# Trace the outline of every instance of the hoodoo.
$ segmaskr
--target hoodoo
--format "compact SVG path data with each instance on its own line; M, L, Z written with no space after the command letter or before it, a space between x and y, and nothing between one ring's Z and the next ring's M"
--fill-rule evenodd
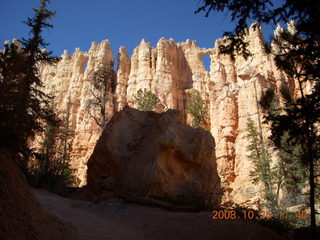
M208 128L215 140L215 153L218 172L224 194L222 201L235 203L246 206L253 206L257 201L258 186L254 185L250 176L251 164L247 157L247 149L248 141L245 137L248 117L257 122L262 119L262 112L257 103L261 96L262 90L271 86L277 89L281 83L274 79L279 79L282 73L276 67L272 57L264 51L262 31L259 27L248 29L247 38L249 42L248 48L252 54L247 60L237 54L233 60L229 55L220 54L219 49L222 39L215 40L215 47L208 49L197 46L196 42L188 40L184 42L177 43L172 39L161 38L155 47L143 40L134 50L130 58L124 46L119 49L117 70L114 74L116 79L108 85L116 87L107 89L105 107L107 120L126 105L135 106L135 100L133 96L138 90L145 88L154 92L160 100L164 110L169 109L176 109L181 111L184 119L188 119L186 109L190 91L197 90L208 107ZM71 164L76 173L79 185L86 185L87 162L102 132L101 128L93 118L99 118L100 111L98 107L88 107L97 93L92 84L95 74L101 68L113 71L114 58L108 39L98 44L94 42L88 52L81 52L78 48L71 56L65 51L61 60L55 66L42 66L41 78L44 83L45 91L54 95L56 108L61 112L66 110L68 103L71 110L71 127L75 134L73 141L71 156ZM208 55L211 59L209 72L205 70L202 60L202 55ZM262 129L265 135L268 136L268 129ZM294 82L289 84L294 87Z

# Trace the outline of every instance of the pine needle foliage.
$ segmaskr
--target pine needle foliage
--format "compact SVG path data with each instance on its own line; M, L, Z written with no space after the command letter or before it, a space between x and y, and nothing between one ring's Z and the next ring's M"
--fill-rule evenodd
M74 136L74 132L71 128L70 123L70 99L69 99L66 110L63 116L62 120L57 120L58 124L55 122L53 123L49 121L45 124L43 137L40 143L40 148L33 162L29 165L32 170L32 185L38 187L43 187L53 191L59 191L63 190L74 183L74 179L72 171L70 167L70 156L71 148Z
M156 104L160 103L160 101L156 95L152 92L150 90L144 89L139 89L136 94L133 95L136 102L137 109L141 110L142 111L151 111L155 109Z
M264 143L263 137L261 133L259 132L252 119L248 117L247 126L247 133L246 137L249 141L247 148L249 152L248 158L252 163L253 169L250 173L250 176L253 177L253 182L257 184L262 183L263 187L264 198L266 202L266 208L274 210L278 209L278 202L277 189L275 189L275 185L278 179L277 167L271 168L272 159Z
M204 99L203 101L199 92L199 91L194 90L191 94L190 92L190 97L189 101L187 105L187 113L191 114L192 118L192 126L196 128L199 127L201 127L204 123L208 115L207 107L205 102Z
M222 53L226 53L232 56L237 53L242 52L245 57L248 57L246 46L247 46L247 41L244 36L249 23L255 21L268 24L287 23L292 20L295 21L295 31L284 31L273 39L273 42L280 51L272 51L273 48L267 47L266 51L273 54L277 67L285 73L290 78L298 83L296 87L299 92L299 95L286 102L284 107L280 110L280 114L274 114L278 110L271 109L267 104L271 95L269 90L268 99L263 100L264 108L268 111L267 115L267 119L271 125L272 134L271 138L277 148L281 148L281 139L286 132L290 138L286 139L293 145L300 146L301 150L300 162L308 166L308 177L310 193L309 197L310 211L310 229L314 237L316 233L316 213L315 206L317 193L316 192L318 182L317 177L319 174L319 150L320 90L320 86L319 82L320 78L320 49L319 45L320 33L320 9L318 0L301 1L299 0L284 0L280 1L268 0L247 0L241 1L233 0L229 1L221 0L200 0L197 12L205 11L207 17L212 12L223 12L228 13L232 20L236 22L236 28L231 32L225 32L227 37L220 49ZM306 91L306 84L312 85L311 93ZM287 96L283 96L284 99L289 100ZM254 26L257 27L259 23Z
M50 121L54 122L55 115L49 105L51 98L41 90L42 84L40 79L39 66L45 63L53 63L57 61L57 58L51 57L51 53L44 49L48 45L41 36L43 29L53 27L48 22L55 14L55 12L47 10L47 0L41 0L39 8L34 9L35 16L27 19L24 23L30 28L30 38L21 40L22 46L20 47L18 42L6 42L2 51L0 51L0 146L9 150L25 174L28 175L28 162L33 153L33 149L29 148L28 141L37 134L43 131L43 122Z

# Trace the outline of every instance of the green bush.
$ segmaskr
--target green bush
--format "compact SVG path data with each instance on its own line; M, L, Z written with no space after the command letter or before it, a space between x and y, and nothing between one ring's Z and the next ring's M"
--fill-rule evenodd
M160 101L156 95L152 92L146 89L139 89L136 94L133 95L136 101L137 109L138 109L142 111L150 111L154 110L156 104L160 102Z
M188 102L187 109L187 113L191 114L192 118L192 126L195 127L201 127L205 122L205 120L208 114L207 111L207 107L205 101L203 101L201 97L199 92L195 90L190 95L189 104Z

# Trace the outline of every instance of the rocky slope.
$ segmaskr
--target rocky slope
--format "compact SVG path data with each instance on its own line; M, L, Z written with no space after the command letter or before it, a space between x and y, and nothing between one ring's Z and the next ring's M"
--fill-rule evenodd
M0 149L0 229L0 240L27 240L32 239L36 240L49 239L47 240L66 239L77 239L70 224L63 223L55 217L50 215L43 210L27 182L22 172L18 168L11 157L9 156L8 152L3 149Z
M253 185L249 176L251 165L247 158L246 124L249 116L257 123L262 117L262 112L257 103L264 88L271 86L277 87L280 83L273 79L279 79L282 73L277 69L271 56L265 53L261 28L249 28L247 37L249 41L249 49L253 55L247 59L237 55L233 61L230 56L220 54L219 49L222 39L216 40L214 47L208 49L197 46L195 40L177 43L172 39L161 38L155 47L143 40L134 50L133 54L130 58L124 46L119 49L116 76L116 88L107 90L108 101L105 105L108 118L126 105L134 106L134 95L138 89L147 88L154 92L161 101L163 110L170 109L180 109L184 115L184 119L188 119L186 115L186 108L188 100L188 93L192 90L198 90L207 104L209 113L208 122L208 127L216 142L216 156L219 174L224 192L223 202L254 206L258 201L258 186ZM65 51L60 62L54 66L43 66L41 76L45 86L45 90L56 96L55 104L61 114L66 111L68 103L71 109L71 116L72 128L75 132L71 155L72 164L81 185L86 184L86 164L101 133L101 129L96 123L93 117L99 117L99 107L92 107L89 102L96 97L92 84L95 72L100 68L112 69L114 60L108 39L98 44L93 42L89 52L81 52L78 48L71 56ZM211 60L209 73L205 70L202 60L202 55L208 55ZM264 135L268 136L268 129L263 129Z

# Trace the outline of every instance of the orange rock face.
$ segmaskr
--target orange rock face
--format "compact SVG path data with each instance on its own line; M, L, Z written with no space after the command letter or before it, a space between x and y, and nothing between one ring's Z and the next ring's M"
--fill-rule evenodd
M219 206L221 198L220 179L217 173L214 144L214 140L210 133L200 128L196 129L182 123L180 111L170 110L164 113L144 112L126 106L122 111L116 113L107 125L97 143L88 163L88 186L98 193L102 193L105 179L114 184L112 188L140 196L181 198L185 200L193 199L204 204L210 201L215 207Z
M217 161L218 173L221 179L221 185L224 191L223 203L236 203L242 205L251 205L258 200L258 186L253 185L249 175L252 168L251 164L247 157L247 140L245 139L247 118L251 117L255 122L262 119L262 111L257 103L261 96L261 91L270 86L277 88L281 83L273 79L279 79L282 74L276 67L271 55L264 52L262 31L259 27L248 29L247 39L252 56L247 59L237 55L232 60L230 56L220 54L219 50L222 40L218 39L213 48L199 48L194 41L175 43L173 39L168 40L161 38L155 47L143 40L135 50L130 59L125 48L121 47L119 51L115 93L106 106L109 116L120 110L126 105L135 106L133 95L141 88L145 88L154 92L161 101L164 111L168 109L177 109L181 111L184 119L189 119L186 115L186 109L188 102L188 93L192 90L198 90L208 106L208 127L216 142L215 152ZM86 181L86 164L101 133L101 129L97 126L91 116L95 109L90 112L86 109L87 103L93 96L90 88L93 77L93 72L101 65L109 67L113 67L113 57L108 41L104 41L100 44L93 44L89 52L82 52L78 50L71 56L65 53L59 63L55 66L44 66L41 76L47 92L52 92L56 97L56 105L60 112L64 109L69 96L72 110L72 127L76 133L71 155L73 167L79 180L79 185L84 185ZM211 60L209 72L205 70L202 60L202 55L208 55ZM269 133L268 129L264 128L264 136L266 139ZM87 66L84 72L84 66L87 61ZM293 88L295 83L290 83Z
M70 109L70 114L69 118L71 130L75 133L72 144L71 159L71 166L76 172L76 176L78 180L78 185L84 185L86 182L86 164L101 133L101 128L98 126L93 117L99 118L99 109L95 106L88 104L94 99L97 94L93 88L93 83L94 73L102 67L109 69L113 69L113 56L108 39L98 44L93 42L91 47L88 52L81 52L77 48L71 57L65 50L60 61L56 65L50 66L43 66L41 72L41 78L45 86L45 91L55 97L54 101L58 114L63 119L68 108ZM114 106L111 96L105 107L107 118L113 114ZM111 90L107 94L111 95Z

